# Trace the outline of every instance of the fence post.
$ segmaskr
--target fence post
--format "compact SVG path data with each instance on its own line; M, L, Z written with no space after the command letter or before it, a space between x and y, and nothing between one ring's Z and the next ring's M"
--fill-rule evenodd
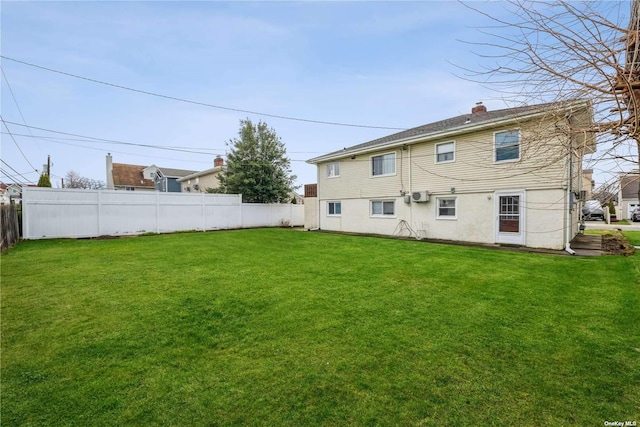
M29 232L28 227L28 221L25 221L28 219L27 214L28 209L27 207L28 203L25 203L27 198L28 198L27 194L29 193L29 187L22 187L22 198L21 202L22 216L22 235L25 240L30 237L28 233Z
M239 205L238 204L239 219L238 223L240 226L240 228L244 228L243 225L243 212L242 194L240 194L236 197L238 197Z
M202 231L206 231L206 201L205 197L206 193L203 192L202 195L201 200L202 198Z
M160 234L160 192L156 190L156 233Z
M100 236L102 235L101 230L101 226L102 206L102 198L101 196L102 190L98 189L97 192L97 235Z

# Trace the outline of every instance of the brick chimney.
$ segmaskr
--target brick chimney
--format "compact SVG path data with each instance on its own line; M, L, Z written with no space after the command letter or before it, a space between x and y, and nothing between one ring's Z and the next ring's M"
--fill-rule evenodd
M475 106L472 109L472 114L477 114L486 113L487 111L486 105L485 107L482 102L477 102Z
M221 156L217 156L214 160L214 167L219 167L223 166L224 162L224 161Z

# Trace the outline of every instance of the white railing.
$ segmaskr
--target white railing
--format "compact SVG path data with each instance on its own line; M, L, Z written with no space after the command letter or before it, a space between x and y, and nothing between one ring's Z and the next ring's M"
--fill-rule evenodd
M241 202L241 195L144 192L136 192L105 190L82 190L24 187L22 196L23 210L23 239L72 238L106 236L133 235L151 232L158 233L193 230L206 230L304 225L304 206L287 204L246 204Z

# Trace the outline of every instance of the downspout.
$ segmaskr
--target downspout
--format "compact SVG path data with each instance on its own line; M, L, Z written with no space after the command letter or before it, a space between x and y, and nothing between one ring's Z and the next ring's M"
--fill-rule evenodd
M411 201L411 197L413 189L412 188L412 168L411 149L411 145L408 145L408 175L409 173L408 182L408 186L410 198L410 222L409 222L412 227L414 226L413 221L413 204Z
M320 177L321 175L320 170L320 166L321 165L317 164L317 176L316 195L318 203L318 215L317 230L321 230L321 211L320 190Z
M565 239L565 251L571 255L575 255L577 253L570 246L571 235L572 205L572 139L569 135L568 154L568 173L567 192L566 197L567 201L566 212ZM568 117L568 122L570 119Z

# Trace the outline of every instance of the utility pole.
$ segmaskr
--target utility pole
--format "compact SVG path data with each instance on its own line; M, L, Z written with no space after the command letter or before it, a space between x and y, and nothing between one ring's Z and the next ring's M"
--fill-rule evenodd
M47 164L47 175L50 177L51 176L50 171L51 163L50 159L50 155L48 155Z

